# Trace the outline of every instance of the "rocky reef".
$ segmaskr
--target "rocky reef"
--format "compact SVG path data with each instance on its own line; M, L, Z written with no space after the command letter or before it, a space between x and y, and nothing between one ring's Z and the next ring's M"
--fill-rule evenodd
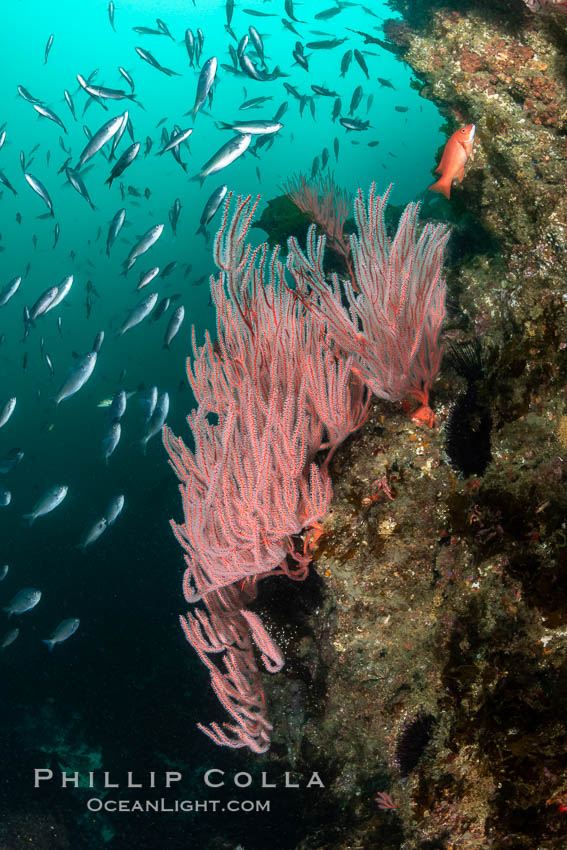
M266 581L260 599L289 660L284 672L267 683L275 731L269 759L305 772L318 768L327 783L326 793L312 800L301 850L362 848L559 850L567 845L567 704L567 297L564 278L567 243L567 20L533 15L520 0L449 0L443 3L390 0L403 19L385 23L385 33L401 57L412 67L423 96L433 100L447 118L447 130L472 121L477 127L475 157L450 202L440 198L428 215L455 220L459 244L448 269L450 313L446 325L446 340L483 338L487 355L481 395L491 423L491 460L483 474L466 477L452 466L447 450L447 427L455 400L466 384L446 357L433 394L436 428L426 431L411 424L401 407L377 401L366 425L339 449L331 465L335 496L314 552L314 573L307 586L285 590L282 579Z

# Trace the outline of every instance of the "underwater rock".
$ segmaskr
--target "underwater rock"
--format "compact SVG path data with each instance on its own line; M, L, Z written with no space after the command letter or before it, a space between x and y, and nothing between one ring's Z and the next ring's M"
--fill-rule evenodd
M486 393L482 385L484 380L483 350L479 339L459 346L454 345L451 349L450 360L457 373L467 381L467 388L458 395L450 411L446 424L446 439L445 448L453 466L466 477L473 475L483 475L492 458L491 445L492 415L482 395Z
M401 777L407 777L417 766L431 738L436 721L433 715L425 713L419 713L409 724L405 726L397 741L395 759Z

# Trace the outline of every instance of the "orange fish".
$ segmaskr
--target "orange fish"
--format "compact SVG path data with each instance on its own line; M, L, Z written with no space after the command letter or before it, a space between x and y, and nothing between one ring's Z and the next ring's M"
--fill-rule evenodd
M473 147L475 135L475 125L471 124L458 129L449 139L446 145L440 163L435 170L442 175L429 189L444 194L449 200L452 183L456 179L461 183L464 176L464 167L469 157L473 160Z

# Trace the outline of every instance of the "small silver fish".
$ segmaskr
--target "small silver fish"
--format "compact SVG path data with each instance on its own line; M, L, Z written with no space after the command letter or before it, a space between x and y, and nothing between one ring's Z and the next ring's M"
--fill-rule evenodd
M117 495L110 503L105 513L105 518L108 525L113 524L122 511L124 506L125 500L124 495Z
M24 588L15 594L8 606L4 607L3 609L10 617L13 614L21 614L33 609L39 602L42 596L41 591L33 588Z
M64 93L64 97L67 104L75 121L77 120L76 115L74 104L71 95L65 88Z
M0 569L0 581L4 580L8 574L9 570L9 566L10 565L6 564L1 568Z
M96 365L97 355L94 351L80 357L76 365L71 368L64 383L59 390L55 399L57 406L62 401L70 397L80 390L88 380L92 374Z
M16 277L9 281L9 282L0 292L0 307L8 303L8 302L17 291L21 283L22 277Z
M191 128L174 135L172 135L169 141L156 155L160 156L167 152L176 148L182 143L188 139L193 133L193 129Z
M125 273L132 268L138 258L152 247L159 239L163 231L164 225L160 224L152 227L141 237L139 241L132 249L126 261Z
M118 333L120 336L143 321L152 311L158 299L158 293L153 292L135 306L132 310Z
M107 528L107 521L105 516L94 523L87 532L83 541L75 547L84 553L88 547L98 540Z
M215 77L218 65L216 57L211 57L203 66L200 73L198 81L194 106L190 112L194 121L200 108L205 102L210 93Z
M208 161L203 167L200 173L191 178L194 181L199 180L201 186L208 175L216 173L225 168L242 155L249 147L252 137L250 133L244 133L236 136L222 146Z
M120 390L113 398L110 406L108 410L108 420L113 421L121 419L125 412L127 403L127 395L124 390Z
M126 216L126 210L122 207L114 216L109 227L106 246L106 252L109 257L110 254L110 250L119 234L124 224Z
M65 172L68 180L77 192L90 206L95 211L95 207L91 199L85 184L79 172L69 167L65 167Z
M53 204L46 188L40 180L29 173L25 172L24 175L25 179L36 194L42 199L49 209L49 215L54 216Z
M43 516L52 511L62 503L68 492L68 487L65 485L55 485L48 490L38 501L34 507L31 513L22 515L24 519L28 519L31 527L36 518Z
M118 445L121 435L121 426L119 421L113 421L110 425L103 439L103 458L107 466L109 459L111 457Z
M74 278L73 274L65 277L61 283L57 287L57 293L53 299L47 305L43 312L45 314L60 304L69 292L72 286Z
M140 143L138 142L129 146L122 154L113 167L110 175L105 182L110 188L114 179L121 175L135 160L140 150Z
M104 331L99 331L97 334L93 343L92 350L94 352L97 354L99 353L103 343L105 334Z
M220 129L231 129L239 133L248 133L252 135L268 135L277 133L283 126L281 123L270 120L257 120L246 122L236 122L232 124L224 122L218 122Z
M86 162L91 158L117 133L128 114L126 111L125 113L114 118L105 123L89 140L86 146L82 152L77 165L74 171L79 171Z
M155 409L149 422L148 423L146 432L141 441L142 451L145 456L148 441L157 434L161 432L169 411L169 396L167 392L163 392L158 398Z
M0 412L0 427L3 427L9 420L13 413L16 406L17 400L15 396L7 400Z
M184 320L185 310L182 305L177 307L170 319L166 330L163 348L168 349L172 341L177 334Z
M41 641L46 644L51 652L55 644L60 643L66 640L76 632L80 624L80 620L75 618L70 618L62 621L53 632L51 638Z
M44 291L38 298L32 307L29 311L28 323L33 323L37 318L45 313L52 302L58 295L59 290L58 286L53 286Z
M38 114L52 121L62 128L66 135L67 134L67 130L61 119L57 115L54 111L44 105L35 103L37 104L33 104L33 108L38 112Z
M146 286L158 275L160 271L160 267L154 267L144 274L141 278L136 288L138 292L139 291Z
M46 44L44 56L44 64L47 64L49 53L51 49L54 39L54 34L51 34L48 39L47 43Z

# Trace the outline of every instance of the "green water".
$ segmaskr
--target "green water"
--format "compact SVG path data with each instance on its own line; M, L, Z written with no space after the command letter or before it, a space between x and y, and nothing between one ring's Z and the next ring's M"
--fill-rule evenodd
M437 150L444 140L439 112L410 87L411 71L391 53L345 30L346 25L384 38L379 20L392 16L384 3L371 4L378 19L353 6L326 22L313 19L330 3L296 5L297 29L304 43L326 37L348 38L334 50L309 50L309 73L293 63L292 52L298 37L281 26L284 3L245 2L248 8L275 13L276 17L252 17L237 3L231 26L239 39L252 24L264 38L268 71L278 65L288 76L268 83L230 74L220 64L231 64L224 3L183 0L116 2L115 33L109 25L106 2L20 0L4 5L0 35L2 109L0 119L8 134L0 155L0 167L19 194L1 188L0 288L31 266L17 294L0 311L0 401L17 396L16 412L0 432L0 457L15 446L25 450L24 462L1 481L12 493L11 505L0 509L0 565L10 563L10 575L0 586L0 607L25 585L42 588L42 603L21 624L21 635L2 658L7 693L3 724L14 727L25 716L30 742L41 740L41 707L50 704L62 723L71 715L98 740L109 761L138 745L123 743L132 724L146 731L168 700L172 682L185 681L187 664L198 665L178 630L177 616L185 608L181 592L182 554L170 535L168 519L181 514L176 485L158 435L150 444L145 458L136 443L143 433L142 413L133 397L122 421L122 438L106 469L101 458L106 413L95 405L118 390L157 385L172 398L169 421L175 433L187 434L184 420L194 404L184 376L193 323L198 343L215 322L207 282L194 286L200 277L214 272L210 243L195 235L206 199L223 182L235 194L261 194L258 218L266 202L282 193L281 185L298 171L310 173L314 159L327 147L336 182L353 193L375 181L380 192L393 182L392 204L403 204L419 197L429 184ZM127 107L141 152L131 167L108 188L109 164L99 152L82 172L94 210L57 173L67 156L58 143L61 135L75 164L86 143L83 123L93 132ZM274 144L257 158L248 153L201 186L189 180L232 134L215 127L215 121L272 117L285 100L290 104ZM190 68L183 38L187 26L205 33L202 61L217 55L219 67L210 114L198 114L188 150L183 149L186 174L169 154L158 158L162 117L168 130L193 126L191 116L199 70ZM331 120L333 98L315 97L315 118L285 91L284 81L309 95L313 83L339 92L346 117L354 89L361 84L365 93L356 115L372 125L366 132L349 132ZM99 330L106 335L93 376L82 390L56 408L52 399L74 362L73 353L86 354ZM109 102L107 112L95 103L82 115L87 98L75 78L99 69L95 84L129 90L117 67L130 72L141 107L129 101ZM130 308L151 291L180 296L159 322L146 321L120 338L114 336ZM24 343L22 313L44 291L72 273L75 282L64 304L38 320ZM84 557L74 548L114 495L127 496L123 516ZM63 505L28 530L22 516L53 483L70 486ZM201 698L179 687L178 695L190 729L216 705L200 669ZM139 235L159 222L166 225L161 240L123 277L123 263ZM64 617L81 617L81 629L47 661L42 641ZM19 157L39 144L28 171L44 183L52 198L55 218L38 219L47 209L24 180ZM147 689L147 716L129 713L130 683L140 688L139 669L170 684ZM68 136L16 94L18 84L46 103L65 122ZM169 351L161 349L168 318L179 303L185 306L186 320ZM141 294L134 290L142 272L175 260L180 264L170 277L153 281ZM369 81L354 60L344 79L338 75L345 50L362 49L371 77ZM126 224L107 258L107 226L120 207L126 208ZM141 61L134 46L142 47L181 76L168 77ZM156 15L165 21L175 38L134 34L133 26L155 27ZM190 758L192 746L215 750L206 739L163 750ZM271 96L260 109L238 112L238 106L247 98ZM175 237L167 218L176 198L183 204ZM86 314L86 283L90 280L101 297L93 299L91 317ZM78 120L74 121L62 95L66 88L73 95ZM40 350L41 337L56 371L52 380ZM120 183L137 188L141 196L121 198ZM115 737L107 730L116 712L122 718ZM43 52L50 33L55 39L46 65ZM375 78L388 78L396 89L381 88ZM144 157L146 136L154 140L151 154ZM251 230L251 242L263 241L261 230ZM125 132L118 156L132 143ZM338 162L332 150L335 136L340 141ZM55 222L62 232L54 249ZM220 215L208 227L214 235Z

